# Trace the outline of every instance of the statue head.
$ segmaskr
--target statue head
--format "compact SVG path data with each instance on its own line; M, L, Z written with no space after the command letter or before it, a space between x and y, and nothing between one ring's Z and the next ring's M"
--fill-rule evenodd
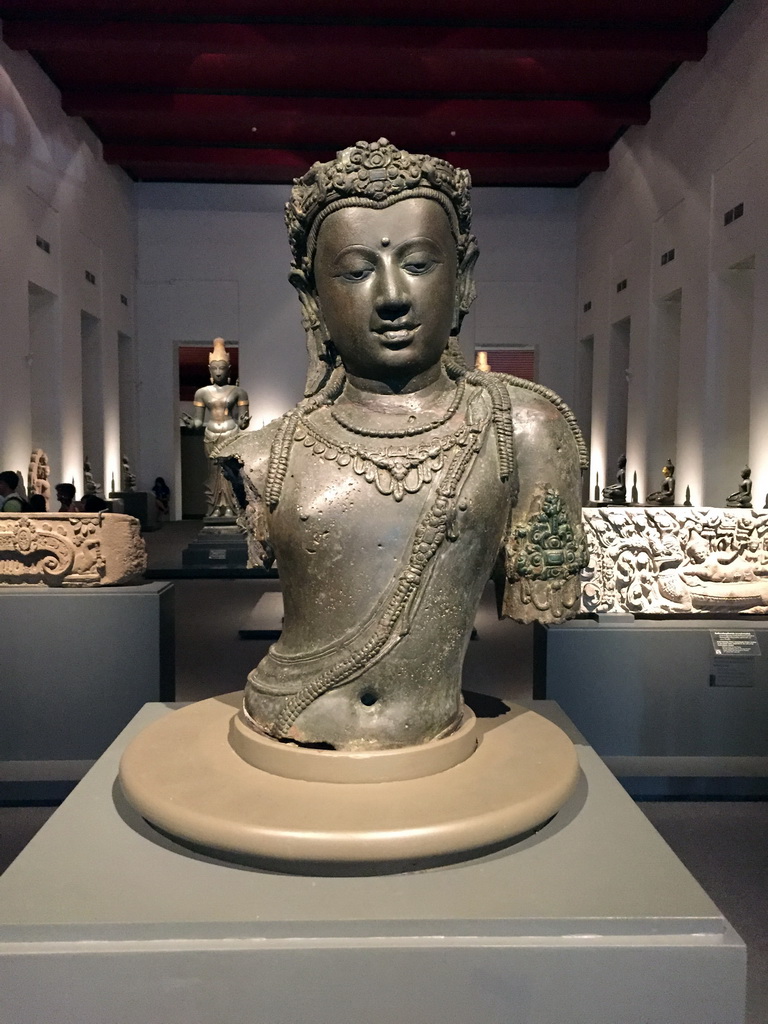
M361 142L338 153L335 160L316 164L301 178L296 180L285 213L293 259L290 278L299 293L302 304L310 358L306 394L317 392L340 355L332 333L352 314L336 307L342 292L326 285L339 277L365 274L366 268L331 266L347 244L353 250L366 234L375 241L374 262L389 261L398 245L409 250L408 229L416 236L422 228L428 229L428 237L437 236L438 255L427 253L427 263L397 264L404 269L406 285L419 276L424 278L419 289L429 296L429 318L434 320L434 333L445 322L441 352L458 333L460 325L474 298L472 273L478 250L470 229L469 174L442 160L397 149L384 139L371 143ZM385 315L372 314L373 321L387 322L407 330L410 324L406 298L398 318L390 308ZM446 272L432 274L432 268L439 265ZM437 318L436 303L446 307ZM392 351L399 342L394 336L391 340ZM443 278L450 277L449 288Z
M212 383L219 385L227 383L231 366L228 354L225 347L225 340L219 337L214 339L212 349L208 356L209 371Z

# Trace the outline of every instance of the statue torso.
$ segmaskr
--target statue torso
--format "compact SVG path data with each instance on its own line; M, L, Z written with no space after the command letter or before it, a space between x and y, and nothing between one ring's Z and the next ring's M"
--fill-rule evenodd
M242 390L237 385L216 385L212 384L199 390L195 396L195 401L203 403L208 412L205 424L206 434L213 435L224 434L238 426L233 416L233 412L237 404Z
M243 465L253 533L276 554L286 609L282 637L249 676L244 705L255 726L272 736L346 749L385 748L421 743L451 731L459 720L461 668L480 596L507 541L539 520L545 494L562 493L570 519L578 514L577 477L572 479L574 436L558 411L547 401L521 390L513 413L516 465L508 475L500 472L499 436L488 391L469 384L453 416L432 431L400 439L358 435L338 421L344 402L305 413L299 409L262 431L243 435L228 448ZM505 593L505 612L526 622L534 618L556 621L565 613L559 603L548 613L550 590L565 594L557 580L551 586L544 571L535 570L538 583L512 583ZM269 489L277 462L285 469L278 497ZM565 458L569 466L567 478L561 476ZM374 417L377 428L392 425Z
M307 743L321 738L335 746L382 746L402 745L404 735L417 743L451 729L460 718L460 670L480 596L497 556L509 515L511 486L500 481L490 422L490 402L475 388L448 422L422 435L400 438L361 437L338 423L326 406L299 420L278 505L269 515L269 536L277 558L284 593L285 615L282 637L250 676L245 705L258 726L269 729L293 695L320 679L347 679L321 693L290 725L286 735ZM443 504L440 487L450 490L446 528L433 554L422 564L425 546L433 542L428 521ZM397 593L409 572L418 575L403 599ZM349 671L347 663L358 656L362 666Z

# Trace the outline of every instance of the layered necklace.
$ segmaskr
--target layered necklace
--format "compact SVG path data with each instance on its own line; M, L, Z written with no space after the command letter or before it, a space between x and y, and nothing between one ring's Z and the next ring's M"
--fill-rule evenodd
M465 446L470 439L471 429L465 422L451 432L435 438L424 436L449 422L458 413L465 391L465 384L463 380L458 383L448 409L426 422L388 429L357 426L332 405L329 410L331 417L344 430L353 435L348 439L330 438L304 413L298 413L293 439L301 443L315 454L342 467L351 466L353 472L375 486L382 495L393 497L395 501L401 501L406 493L416 493L443 468L445 454L457 446ZM419 437L416 444L389 444L385 442ZM382 442L375 447L364 445L358 438L369 438Z

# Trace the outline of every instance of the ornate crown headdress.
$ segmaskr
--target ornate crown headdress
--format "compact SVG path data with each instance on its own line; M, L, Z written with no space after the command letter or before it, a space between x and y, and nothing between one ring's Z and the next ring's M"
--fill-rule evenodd
M360 142L337 153L336 159L325 163L316 162L302 178L295 179L290 201L286 205L285 216L295 267L309 278L318 232L325 217L346 206L386 207L402 199L422 197L436 200L446 212L456 241L460 259L473 241L470 234L471 210L469 195L471 184L469 172L455 167L442 159L398 149L382 137L376 142Z
M214 361L223 361L229 364L230 362L229 356L225 347L225 342L223 338L219 337L214 339L212 351L208 355L208 362L209 364Z

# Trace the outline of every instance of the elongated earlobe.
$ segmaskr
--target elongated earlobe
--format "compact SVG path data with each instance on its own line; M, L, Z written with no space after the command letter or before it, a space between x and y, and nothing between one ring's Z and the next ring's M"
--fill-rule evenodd
M474 280L474 269L479 253L475 238L471 235L458 267L457 274L452 331L453 336L458 335L464 317L469 310L476 296L476 290Z
M308 357L308 367L304 393L306 397L316 394L326 382L335 363L335 354L315 293L311 288L304 272L294 267L289 277L291 284L296 288L302 308L302 321L306 334L306 341Z

